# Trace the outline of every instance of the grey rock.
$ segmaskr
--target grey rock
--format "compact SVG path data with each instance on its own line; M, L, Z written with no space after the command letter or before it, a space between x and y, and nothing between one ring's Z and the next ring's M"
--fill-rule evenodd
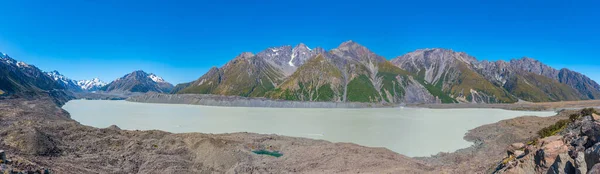
M547 173L550 174L568 174L575 173L574 161L566 154L564 153L558 155L555 160L551 167L549 168Z
M575 164L575 173L579 174L583 174L587 173L587 165L585 160L585 156L584 152L578 152L576 158L574 158Z
M588 168L591 168L587 171L589 171L588 174L600 174L600 163L598 164L596 164L591 167Z
M598 143L593 146L585 150L585 161L587 165L587 169L589 170L593 167L592 165L599 163L600 163L600 143Z
M579 146L583 146L587 143L588 137L586 136L581 136L577 138L572 141L571 142L570 144L575 147Z
M582 122L581 128L581 132L583 135L588 137L588 139L585 145L586 148L588 148L594 145L600 141L600 124L590 121L586 121L588 122Z

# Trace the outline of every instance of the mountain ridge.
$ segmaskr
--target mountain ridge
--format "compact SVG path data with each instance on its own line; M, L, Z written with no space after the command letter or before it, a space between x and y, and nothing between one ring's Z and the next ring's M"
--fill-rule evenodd
M312 49L302 43L292 46L271 47L257 53L243 53L220 68L215 67L195 81L179 84L171 93L190 93L245 96L246 97L264 97L274 99L305 101L360 102L383 103L513 103L523 100L535 102L600 99L600 85L583 74L566 69L557 70L533 58L525 57L508 61L480 61L464 52L458 52L450 49L438 48L419 49L389 60L373 52L366 47L351 40L342 43L337 47L327 51L319 47ZM215 88L225 88L238 91L236 82L230 81L225 85L220 84L223 80L253 69L263 69L269 72L252 78L252 83L246 82L241 86L254 88L259 87L260 93L226 93L221 90L208 90ZM240 56L250 58L254 61L263 63L247 64L244 68L231 66ZM294 55L301 54L306 56L297 59ZM230 74L224 72L239 72Z

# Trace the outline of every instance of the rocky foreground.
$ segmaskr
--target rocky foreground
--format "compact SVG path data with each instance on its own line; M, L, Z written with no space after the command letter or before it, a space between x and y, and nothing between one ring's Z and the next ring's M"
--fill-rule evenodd
M515 143L510 146L507 152L507 156L500 162L495 171L497 173L590 173L600 173L600 116L596 114L593 109L585 109L578 113L570 114L569 119L562 120L553 125L538 132L543 138L521 143Z
M6 159L1 166L3 171L31 171L55 173L487 173L495 171L501 159L506 156L506 147L517 142L526 142L537 136L535 132L568 117L569 113L564 112L554 117L521 117L479 127L467 133L465 139L475 142L474 146L451 153L442 153L432 157L410 158L383 148L371 148L348 143L333 143L321 140L249 133L217 134L188 133L176 134L160 131L139 131L121 130L117 127L97 128L82 125L69 118L69 114L49 99L29 100L16 98L0 100L0 149L5 151Z

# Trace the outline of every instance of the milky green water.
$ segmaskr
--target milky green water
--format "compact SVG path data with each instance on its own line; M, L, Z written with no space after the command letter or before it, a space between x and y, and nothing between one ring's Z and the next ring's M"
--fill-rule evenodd
M275 134L289 136L328 140L334 142L349 142L372 147L383 147L408 156L427 156L443 152L450 152L471 146L472 142L467 142L463 138L467 131L482 125L493 123L502 120L526 115L545 116L553 116L554 112L511 111L496 109L434 109L412 108L379 108L357 109L323 109L303 108L299 109L273 108L218 107L206 106L170 104L154 104L104 100L72 100L62 107L70 113L72 118L85 125L104 128L114 124L122 129L135 130L150 130L155 129L177 133L189 132L216 133L251 132L265 134Z

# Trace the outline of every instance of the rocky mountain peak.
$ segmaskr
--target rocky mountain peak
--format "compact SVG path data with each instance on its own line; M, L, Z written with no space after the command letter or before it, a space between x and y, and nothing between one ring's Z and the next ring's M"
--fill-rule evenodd
M293 48L295 50L304 50L311 51L311 50L308 46L303 43L300 43Z
M336 49L346 51L364 51L368 51L370 52L367 48L351 40L347 41L346 41L340 44Z
M535 59L527 57L523 57L519 59L513 59L509 62L511 67L516 70L520 71L531 72L536 74L545 76L552 79L558 80L558 75L559 71Z
M256 56L251 52L244 52L235 57L238 58L245 59L250 58L254 56Z
M381 56L377 55L367 48L351 40L348 41L344 42L341 44L336 48L331 50L331 53L337 56L338 57L343 58L348 60L352 60L360 62L381 62L386 60Z

